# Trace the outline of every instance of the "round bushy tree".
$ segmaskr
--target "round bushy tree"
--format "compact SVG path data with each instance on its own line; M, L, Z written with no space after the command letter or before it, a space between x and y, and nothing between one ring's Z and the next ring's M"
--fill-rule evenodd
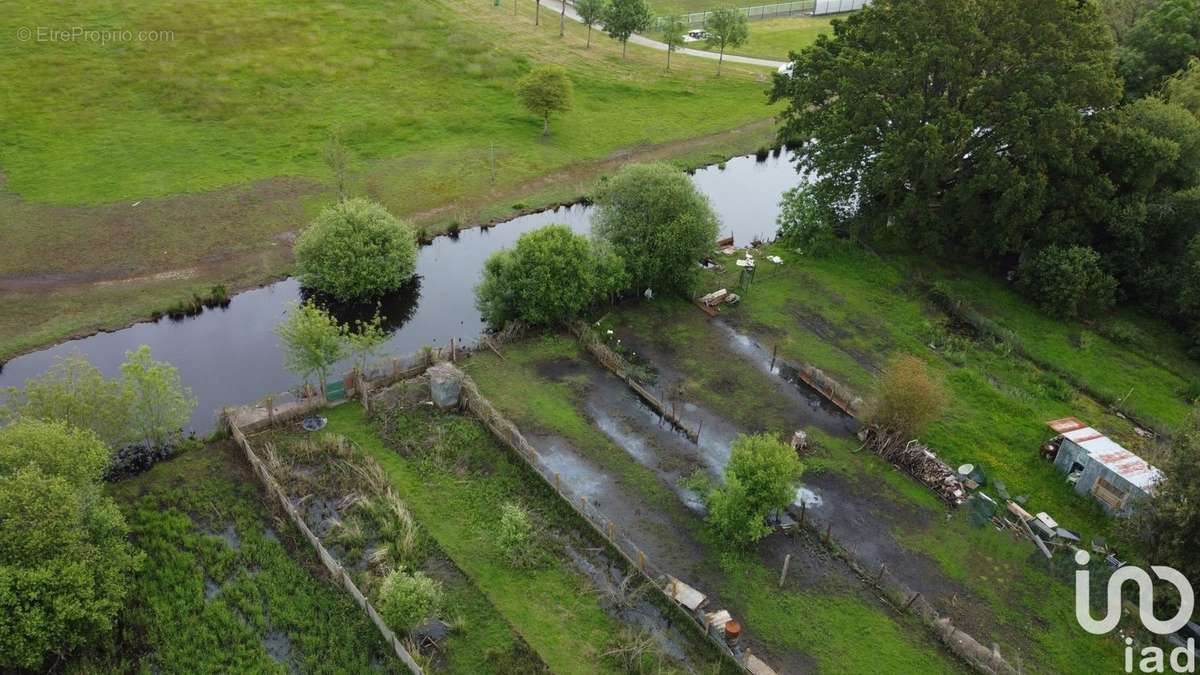
M397 289L412 277L415 268L416 242L412 227L394 217L381 204L363 199L354 199L340 202L325 209L297 240L295 247L298 275L304 287L323 292L339 300L359 300L378 296Z
M0 430L0 668L38 669L50 654L61 655L110 631L128 591L127 577L138 565L139 555L126 539L127 529L117 505L100 491L99 480L110 452L93 432L71 429L63 424L24 419Z
M420 571L409 573L402 570L398 570L390 573L383 581L378 594L377 605L380 613L390 628L397 631L408 630L417 626L435 614L441 605L443 590L439 582L430 578Z
M1113 276L1104 270L1100 263L1100 255L1089 247L1051 245L1025 261L1019 271L1019 286L1045 311L1053 315L1068 318L1097 315L1112 307L1115 302L1117 283Z
M752 435L739 435L732 444L730 461L725 470L725 483L720 487L710 492L707 498L708 520L725 539L735 545L748 545L769 534L772 530L765 520L772 510L782 509L795 500L795 483L802 473L802 466L794 449L769 434Z
M565 225L549 225L521 236L513 249L499 251L489 258L484 267L483 277L476 289L477 306L485 320L493 326L499 326L511 320L520 319L532 325L555 325L576 317L584 309L601 298L613 292L624 283L624 266L616 256L573 232Z
M600 186L595 197L598 209L592 224L597 237L611 244L614 252L622 258L636 290L651 288L657 291L690 291L699 269L698 262L713 250L720 225L706 197L699 192L688 176L669 164L630 164Z
M571 105L572 84L566 70L561 66L550 64L537 67L518 81L517 90L519 98L527 110L543 119L543 135L548 134L551 114L568 111Z

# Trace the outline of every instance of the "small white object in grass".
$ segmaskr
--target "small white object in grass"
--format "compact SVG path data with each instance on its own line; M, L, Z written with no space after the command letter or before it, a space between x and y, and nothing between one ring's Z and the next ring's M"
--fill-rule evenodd
M138 200L140 201L135 202L132 204L131 205L132 207L136 207L140 205L142 202L142 200Z
M610 329L605 332L609 335L613 335L614 333L615 332L611 329Z
M776 255L768 256L768 260L776 264L781 264L783 261L781 257Z

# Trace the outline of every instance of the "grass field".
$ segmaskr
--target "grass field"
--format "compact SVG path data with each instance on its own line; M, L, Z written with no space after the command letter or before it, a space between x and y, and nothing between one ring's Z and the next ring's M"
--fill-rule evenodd
M743 45L727 50L727 54L736 54L770 59L786 60L790 52L799 51L815 41L818 35L831 32L830 25L831 18L793 17L787 18L753 21L749 23L749 38Z
M431 231L578 196L597 176L633 159L665 158L697 163L752 150L772 138L765 71L730 65L718 79L710 62L679 57L668 74L662 54L633 46L624 60L617 44L599 33L585 50L583 27L568 21L565 38L549 16L535 29L531 7L522 2L518 16L483 0L415 3L400 0L297 6L278 0L240 0L215 6L193 0L148 4L125 0L52 5L24 0L7 5L0 32L10 37L23 28L87 26L134 31L169 31L170 40L117 42L0 40L0 220L6 243L0 253L0 358L80 331L119 326L219 282L239 289L288 272L291 239L333 195L322 152L332 132L340 134L352 152L350 191L375 198ZM514 82L536 63L565 64L575 85L574 109L553 122L550 137L540 137L540 121L519 107Z
M338 588L321 577L322 568L302 537L264 507L257 482L231 442L189 452L140 476L114 484L109 488L127 516L133 541L147 556L141 572L133 577L130 599L112 641L82 654L66 668L74 672L146 672L185 673L256 672L396 672L387 647L354 602Z

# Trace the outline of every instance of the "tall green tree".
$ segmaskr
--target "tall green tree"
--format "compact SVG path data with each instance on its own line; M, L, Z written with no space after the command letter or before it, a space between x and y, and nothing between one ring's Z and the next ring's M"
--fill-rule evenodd
M574 233L566 225L549 225L520 236L514 248L498 251L486 263L482 280L476 289L477 305L483 318L492 326L500 327L510 320L519 319L533 325L559 325L577 317L580 312L626 283L623 265L601 247Z
M672 53L684 43L684 39L687 33L688 26L684 22L678 15L670 15L663 18L660 25L661 37L662 42L667 46L667 70L670 70L670 66Z
M1114 188L1107 216L1095 234L1094 246L1104 258L1106 269L1117 277L1125 296L1157 312L1172 313L1180 282L1178 277L1188 242L1200 229L1200 120L1184 107L1148 96L1103 114L1102 140L1098 149L1101 163Z
M129 590L129 575L136 570L142 558L127 539L127 528L119 508L99 487L100 476L108 461L108 450L94 433L58 423L24 419L0 430L0 669L44 670L52 658L60 659L74 649L112 631Z
M1119 44L1123 42L1126 35L1140 17L1145 13L1153 9L1159 4L1160 0L1101 0L1100 5L1104 16L1116 39Z
M177 440L183 429L189 422L197 402L190 389L184 386L176 368L169 363L153 360L150 346L142 345L136 350L126 352L126 361L121 365L122 383L130 404L129 424L131 433L135 439L149 447L167 447Z
M56 359L54 364L41 376L27 380L23 388L8 389L4 406L0 408L0 418L11 422L20 417L49 421L60 420L73 427L92 431L110 448L115 450L131 442L130 419L131 408L127 389L116 379L107 378L77 350Z
M710 49L715 48L719 49L720 55L718 62L717 74L720 75L724 54L727 48L740 46L749 38L748 18L742 10L734 8L721 8L713 11L706 22L705 27L708 34L707 43Z
M522 103L529 112L543 119L543 135L548 135L551 116L556 113L568 111L571 106L573 86L565 68L554 63L536 67L517 82L517 93Z
M633 34L647 30L650 26L653 18L653 14L645 0L609 0L602 21L606 32L610 37L619 41L622 45L622 59L626 54L628 40Z
M344 329L336 320L310 300L302 305L295 304L290 307L284 320L276 326L276 334L280 337L284 351L285 367L301 376L306 387L311 377L316 377L320 392L324 396L328 379L336 363L346 356L346 342L344 338Z
M719 227L719 222L706 197L698 191L688 176L674 166L658 163L626 165L617 174L600 185L594 196L597 208L592 227L595 236L608 243L624 262L635 290L691 292L699 269L698 262L713 250Z
M593 26L601 23L607 9L607 0L577 0L574 7L576 12L581 20L587 27L587 39L586 48L590 48L590 42Z
M1095 5L1074 0L880 0L833 24L833 36L823 36L795 56L793 77L775 79L772 101L788 101L780 137L805 141L799 152L799 168L819 176L813 190L827 205L853 209L857 227L898 239L926 252L999 254L1023 251L1031 244L1080 237L1106 208L1109 188L1093 157L1097 122L1085 112L1106 109L1119 100L1120 88L1114 73L1112 40Z
M411 227L393 216L380 204L365 199L358 198L340 201L328 207L299 235L294 248L298 275L304 287L320 291L343 301L371 298L396 290L411 278L415 269L417 249L415 235Z
M1170 103L1181 106L1200 119L1200 57L1191 59L1186 67L1175 74L1164 83L1163 94Z
M1200 539L1200 412L1194 411L1182 429L1178 429L1173 436L1167 460L1162 467L1165 478L1155 489L1151 501L1139 509L1138 524L1146 538L1148 546L1146 557L1151 564L1172 566L1191 580L1200 579L1200 556L1196 556L1196 544Z
M736 546L747 546L771 533L767 518L772 511L788 507L796 498L796 482L804 470L795 450L772 435L762 434L753 436L739 435L732 444L730 461L725 470L724 484L710 492L706 497L709 521L726 540Z
M1124 38L1119 59L1120 71L1125 79L1126 91L1129 98L1137 98L1151 93L1168 77L1185 67L1191 58L1200 57L1200 0L1162 0L1161 4L1140 16Z

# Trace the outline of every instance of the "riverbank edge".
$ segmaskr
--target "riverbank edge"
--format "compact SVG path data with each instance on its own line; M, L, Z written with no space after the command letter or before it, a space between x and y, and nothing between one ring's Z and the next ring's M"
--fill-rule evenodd
M758 148L776 146L774 118L770 117L710 135L655 145L629 147L603 159L569 166L534 180L534 184L544 183L558 173L571 179L564 186L530 190L527 183L478 206L470 223L458 225L458 231L480 227L489 228L521 217L587 202L587 189L601 176L627 163L642 161L667 161L688 172L723 163L734 158L752 155ZM46 339L32 338L24 345L19 335L13 342L15 346L8 350L0 343L0 370L11 360L68 342L104 333L116 332L138 324L158 321L150 316L155 309L138 309L112 320L80 321L81 326L74 330L57 332ZM293 275L289 255L288 262L238 280L227 278L194 280L182 294L178 288L148 288L145 293L160 311L193 293L203 294L212 284L223 284L228 288L230 297L282 281ZM426 227L430 237L450 236L452 219L446 217L444 210L422 214L397 214L412 218L416 228ZM29 293L27 302L38 302L37 294ZM265 255L270 252L265 249L251 253ZM511 208L516 203L523 204L522 209Z

